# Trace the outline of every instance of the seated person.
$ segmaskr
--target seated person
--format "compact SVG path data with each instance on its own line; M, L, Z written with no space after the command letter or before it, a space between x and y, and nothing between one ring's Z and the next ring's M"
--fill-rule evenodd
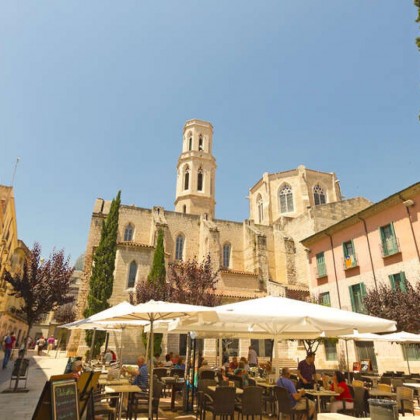
M208 365L208 361L205 359L201 362L201 366L198 370L198 377L200 377L201 373L201 372L206 371L213 371L213 369Z
M176 369L180 369L185 370L185 365L184 361L182 357L179 357L176 364L175 364L174 368Z
M149 384L148 373L148 369L145 363L145 358L140 355L137 361L138 369L131 369L126 367L122 367L121 371L126 374L126 372L132 376L134 376L133 385L137 385L144 391L148 390Z
M83 369L83 364L81 360L77 360L72 363L71 374L72 376L78 380L79 379Z
M345 409L351 409L354 405L352 396L348 387L345 381L344 375L339 371L335 371L332 378L332 383L330 387L328 383L328 379L324 377L324 385L325 389L330 389L340 394L339 396L333 397L333 400L330 405L330 412L335 414L338 410ZM345 401L345 404L342 402Z
M160 355L159 353L155 353L153 360L153 367L158 367L162 366L162 364L159 359Z
M236 356L234 356L233 355L232 360L229 364L229 369L233 371L238 368L238 360Z
M305 389L300 389L300 392L296 391L295 385L290 379L290 373L289 368L286 367L282 369L282 375L277 381L276 385L285 388L288 392L290 401L290 405L292 409L298 410L302 410L306 409L308 403L309 413L309 417L311 419L315 412L315 402L304 397L305 393Z
M241 360L239 361L244 363L244 366L245 370L249 372L250 368L250 366L247 359L245 357L241 357L240 359Z
M104 360L105 364L109 365L112 361L112 354L110 350L111 349L107 349L107 351L105 352L103 360Z
M171 368L173 365L173 363L171 359L171 355L170 354L166 354L165 357L165 362L163 363L163 367L166 367Z
M243 361L240 361L237 368L234 371L234 375L239 376L242 378L242 387L245 387L249 385L249 378L247 370L245 369L245 365Z

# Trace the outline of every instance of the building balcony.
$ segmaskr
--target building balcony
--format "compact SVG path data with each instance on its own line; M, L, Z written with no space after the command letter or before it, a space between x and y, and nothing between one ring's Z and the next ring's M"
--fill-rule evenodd
M397 254L401 252L398 238L394 237L392 237L385 240L380 244L381 253L383 258L384 258Z
M348 270L352 268L356 267L360 264L358 264L357 256L354 254L353 254L343 258L342 263L343 261L343 268L344 270Z

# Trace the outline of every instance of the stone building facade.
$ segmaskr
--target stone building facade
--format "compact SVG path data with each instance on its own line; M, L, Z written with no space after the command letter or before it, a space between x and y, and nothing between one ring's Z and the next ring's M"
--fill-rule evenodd
M137 282L145 280L149 272L153 256L158 228L163 228L166 263L196 258L200 261L210 254L214 270L220 270L217 290L226 302L263 296L268 293L289 296L296 292L308 294L308 260L304 247L300 244L300 240L368 206L370 202L362 198L343 200L336 174L316 171L300 166L296 169L272 174L265 174L249 191L250 213L249 219L242 221L219 220L215 216L215 195L216 161L212 153L213 139L213 127L208 121L190 120L183 126L182 149L177 166L175 211L170 211L158 206L149 209L133 206L121 205L119 213L119 227L113 293L109 304L115 304L127 299ZM110 201L98 198L94 205L85 256L85 267L78 304L79 317L81 316L86 303L93 253L99 242L102 222L109 212ZM81 332L73 332L69 352L74 353L79 345L85 344L80 340ZM130 338L132 349L141 346L138 339ZM123 353L130 357L129 350Z
M28 250L26 246L22 241L18 239L17 224L13 187L0 185L0 338L14 330L18 344L27 334L28 330L28 326L24 317L20 312L21 304L21 300L9 294L13 287L4 280L4 271L7 270L13 274L21 272Z

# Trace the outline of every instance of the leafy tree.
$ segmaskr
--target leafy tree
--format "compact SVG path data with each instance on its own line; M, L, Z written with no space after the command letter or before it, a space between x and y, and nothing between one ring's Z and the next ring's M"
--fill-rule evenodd
M420 281L418 281L414 287L407 281L405 284L405 291L398 288L393 288L382 283L378 286L377 290L373 288L368 290L364 300L364 304L369 314L383 318L397 321L397 329L415 333L420 333L420 319L418 315L418 311L420 307Z
M93 257L92 272L89 285L89 292L87 302L88 304L84 312L84 316L88 317L109 308L108 300L112 294L114 277L113 276L115 265L115 260L117 245L118 222L121 192L119 191L115 199L112 201L109 213L105 221L103 222L100 241ZM94 349L92 357L100 353L100 348L104 342L106 334L102 331L95 334L95 338ZM92 338L92 332L87 330L86 337L86 342L90 347Z
M220 304L221 298L215 294L218 277L218 272L212 271L211 259L209 255L200 265L196 259L185 261L178 261L174 262L169 265L169 271L167 280L164 283L161 276L159 281L150 282L151 274L146 282L138 282L136 288L135 295L130 296L131 303L137 303L146 302L151 299L207 306L215 306ZM156 334L157 338L154 344L154 349L159 349L162 337L160 334ZM154 258L159 254L157 245ZM163 248L163 239L162 242L162 255L164 255Z
M67 303L65 304L60 306L56 309L55 314L54 316L56 321L60 324L66 324L72 322L76 319L76 314L73 303Z
M195 259L184 261L176 261L171 264L168 276L170 299L175 302L186 303L195 305L212 306L220 305L221 299L216 293L219 271L213 271L210 254L200 263Z
M41 320L44 315L64 304L68 303L73 301L73 297L69 295L72 274L74 270L70 265L69 258L64 256L64 250L56 251L54 250L47 260L41 260L41 246L36 242L26 259L21 272L13 274L6 270L4 275L5 280L10 283L13 289L9 294L22 299L23 303L21 311L25 316L29 327L28 334L35 323Z

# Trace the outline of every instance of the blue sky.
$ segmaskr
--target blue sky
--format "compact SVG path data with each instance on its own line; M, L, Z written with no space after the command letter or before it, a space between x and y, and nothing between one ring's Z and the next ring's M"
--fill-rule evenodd
M312 169L337 173L345 197L363 196L375 202L420 180L420 125L417 117L420 110L420 55L413 40L420 33L415 23L416 10L411 1L383 0L325 0L318 2L307 0L221 1L176 0L148 1L36 1L0 0L0 184L10 184L16 157L21 157L14 184L19 236L29 247L37 239L47 255L53 247L62 248L75 260L85 249L91 214L96 196L110 200L121 188L123 203L146 207L161 205L170 210L174 209L176 165L181 149L182 128L186 120L196 118L211 121L214 126L214 153L218 166L216 180L216 218L240 221L248 217L247 191L264 173L288 170L303 164Z

